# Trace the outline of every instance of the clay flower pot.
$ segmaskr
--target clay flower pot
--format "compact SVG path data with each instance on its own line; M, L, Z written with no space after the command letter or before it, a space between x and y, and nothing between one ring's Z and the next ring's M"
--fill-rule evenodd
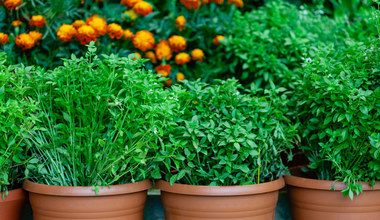
M275 210L278 198L278 191L285 186L283 178L276 180L276 181L254 185L234 186L200 186L180 184L174 184L172 187L169 182L160 180L156 184L156 188L161 189L161 198L165 212L165 216L167 220L193 220L210 219L259 220L267 220L274 219Z
M30 202L33 210L34 220L62 220L83 219L122 220L143 220L143 212L147 196L147 189L151 188L152 184L150 180L145 180L140 182L128 184L111 186L102 188L96 196L91 187L77 187L55 186L34 183L26 179L23 187L29 194Z
M301 172L300 167L297 167L290 169L292 176L285 176L285 180L288 186L289 196L292 213L292 220L359 220L371 220L380 219L380 184L379 180L373 188L369 184L363 183L363 193L358 196L355 196L352 201L348 196L344 198L341 191L346 187L340 182L304 178L308 175ZM330 188L334 185L335 191Z
M8 196L5 196L5 200L2 199L2 193L0 193L0 219L9 220L20 220L27 198L27 193L22 189L15 189L17 190L12 190L8 191Z

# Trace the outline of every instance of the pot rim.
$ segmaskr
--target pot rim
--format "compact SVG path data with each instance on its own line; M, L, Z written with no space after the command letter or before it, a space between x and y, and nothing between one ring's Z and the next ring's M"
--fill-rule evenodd
M289 170L291 174L293 173L293 175L287 175L284 178L287 185L295 187L311 189L322 190L331 191L333 185L335 190L339 190L339 191L343 190L348 186L342 183L342 181L322 180L307 178L294 174L294 172L298 172L301 168L305 166L306 165L299 165L301 166L297 166L289 168ZM363 191L367 191L380 190L380 181L376 181L375 186L372 187L369 183L364 182L360 182L363 186Z
M3 192L0 192L0 203L5 202L15 201L20 200L26 200L27 196L27 193L21 188L17 188L19 189L8 190L8 196L5 196L5 200L3 200L2 195Z
M58 186L42 184L35 183L26 178L23 184L23 188L27 191L32 193L48 195L55 196L78 197L84 197L107 196L136 193L147 190L152 188L152 182L148 179L134 183L123 184L101 187L97 195L95 193L91 186L79 186L75 187L67 186Z
M197 185L179 184L175 183L171 186L169 182L162 180L157 180L155 187L160 190L166 192L187 195L210 196L236 196L245 195L262 194L267 193L274 192L279 190L285 186L285 182L282 176L279 179L269 182L264 183L247 185L233 186L209 186Z

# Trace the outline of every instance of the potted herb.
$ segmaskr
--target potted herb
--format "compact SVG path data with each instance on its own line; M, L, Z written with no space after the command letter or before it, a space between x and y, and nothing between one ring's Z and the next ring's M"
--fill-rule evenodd
M121 58L114 55L98 57L94 54L96 49L92 43L85 58L77 58L73 55L71 59L64 61L64 65L47 72L34 75L35 86L40 108L39 119L36 131L32 133L29 144L31 153L34 157L29 161L26 171L28 179L24 184L24 188L28 191L35 219L143 219L143 211L146 199L146 190L152 187L149 174L154 167L151 162L157 158L155 153L161 144L160 139L171 115L169 107L177 102L171 98L171 93L162 89L162 79L143 68L143 60L134 58Z
M380 211L380 109L379 44L378 40L369 40L365 42L346 41L346 48L337 49L332 46L321 46L315 59L304 68L301 81L298 87L300 114L303 123L304 151L310 162L308 166L302 169L300 167L291 169L292 175L285 178L289 188L293 219L326 219L380 219Z
M35 119L33 115L36 109L34 102L25 95L27 88L23 81L24 75L32 69L15 66L5 66L4 63L3 53L0 56L0 196L0 211L2 219L13 220L19 220L28 195L21 188L24 175L24 165L28 159L25 155L25 144L24 140L27 136L28 131L32 129Z
M284 187L284 181L281 176L286 170L282 160L281 153L290 151L295 133L295 126L290 126L286 114L286 97L268 95L260 98L249 94L241 94L238 90L242 88L235 80L219 81L219 85L210 85L199 82L185 82L186 89L175 87L173 89L184 109L176 119L177 126L169 132L170 145L161 151L162 155L174 154L169 167L167 162L161 169L161 174L152 175L156 178L164 178L156 182L156 187L160 189L166 217L168 219L265 219L273 219L279 190ZM282 88L276 92L284 92Z

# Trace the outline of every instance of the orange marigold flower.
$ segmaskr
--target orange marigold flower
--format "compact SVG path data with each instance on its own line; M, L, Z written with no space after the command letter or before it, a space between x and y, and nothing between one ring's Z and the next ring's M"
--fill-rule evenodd
M29 25L32 27L37 26L35 27L40 27L40 28L44 27L45 23L45 18L41 15L34 15L29 21Z
M191 53L192 59L194 60L198 60L196 61L202 62L202 60L204 57L205 56L203 51L200 49L194 49Z
M19 20L14 20L11 24L12 26L17 27L22 25L22 22Z
M30 37L34 40L35 44L38 44L40 39L42 39L42 35L43 37L42 33L41 33L38 31L32 31L28 33Z
M214 38L213 43L214 44L219 46L220 44L220 40L224 39L225 37L221 35L218 35Z
M0 33L0 44L4 44L3 45L9 42L9 38L8 34Z
M57 33L57 35L58 39L64 42L68 42L72 40L72 38L76 36L77 35L77 31L73 25L62 24Z
M5 7L9 10L13 10L15 9L23 3L23 1L21 0L6 0L4 3Z
M169 44L173 51L178 53L186 49L187 45L186 40L184 37L176 35L174 35L169 38Z
M210 0L201 0L201 4L204 5L210 3Z
M21 35L16 36L15 41L16 45L22 49L22 50L26 50L30 49L35 45L35 41L34 40L30 35L26 33L19 34Z
M137 59L141 59L141 54L137 52L133 53L139 58ZM136 60L136 57L135 57L133 58L132 59L132 60Z
M115 23L114 23L107 25L107 32L109 36L113 39L115 39L113 38L119 39L123 36L124 32L124 31L120 25Z
M76 39L81 42L82 46L83 45L90 43L92 41L96 42L97 38L97 35L95 30L92 26L88 25L84 25L77 30L77 34Z
M156 53L157 59L161 61L165 58L166 60L170 60L172 57L172 51L170 47L168 42L164 40L160 40L160 43L156 45L155 51Z
M176 78L177 82L179 82L185 79L185 78L184 74L179 72L179 74L178 72Z
M157 61L155 53L151 51L148 51L145 55L144 57L150 59L150 60L153 64L157 63Z
M72 26L77 29L79 29L81 26L86 25L86 22L82 20L76 20L73 24L72 22Z
M134 7L136 3L143 1L141 0L121 0L121 4L122 4L128 7L128 8L132 8Z
M147 2L143 1L141 1L136 4L135 4L133 8L136 13L140 15L144 15L145 16L151 13L152 13L153 9L151 5Z
M189 62L190 62L190 55L186 53L182 52L178 54L177 54L175 58L175 60L176 64L181 65L183 65Z
M134 37L133 31L132 33L129 29L125 29L127 30L124 30L123 35L124 36L124 40L130 39L128 40L132 41Z
M237 7L243 7L244 5L244 4L243 0L228 0L228 4L233 4Z
M209 3L213 2L220 5L224 3L224 0L209 0Z
M200 6L200 0L180 0L180 3L186 7L186 8L190 10L191 9L197 10Z
M97 37L105 35L107 32L107 24L103 18L98 17L98 15L94 15L87 19L86 23L92 27L96 32L96 35Z
M175 26L181 31L185 29L186 21L185 17L183 16L178 16L175 21Z
M165 64L167 65L160 65L155 68L155 69L158 75L159 74L163 76L161 77L166 77L170 75L171 69L171 65L169 64Z
M171 87L173 80L174 79L169 79L165 81L164 82L164 86L169 87Z
M148 31L144 30L137 32L133 38L133 42L134 46L142 51L146 51L153 48L155 44L155 40L152 33Z

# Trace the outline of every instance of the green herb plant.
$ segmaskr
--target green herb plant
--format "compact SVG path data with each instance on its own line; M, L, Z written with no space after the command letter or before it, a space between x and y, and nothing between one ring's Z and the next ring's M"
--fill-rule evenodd
M162 166L161 171L166 181L195 185L222 186L256 184L274 180L286 172L282 157L283 153L289 157L284 160L293 159L290 151L293 147L293 143L297 141L296 126L291 124L286 113L286 97L274 96L275 92L266 91L267 95L262 97L257 97L252 94L241 94L242 87L235 79L226 81L218 81L218 85L209 85L198 81L194 82L185 81L185 88L176 87L172 88L178 96L181 104L185 108L176 119L177 126L169 132L169 140L172 146L166 148L162 155L173 153L175 156L171 158L171 166ZM285 92L282 88L278 93Z
M319 48L317 57L303 69L303 77L297 88L297 94L300 95L298 105L300 109L300 118L303 125L304 151L310 162L308 169L316 174L318 179L327 180L342 181L346 186L342 194L353 199L355 194L359 194L363 191L362 186L364 182L374 185L376 180L380 180L380 84L379 39L373 38L363 42L359 42L351 40L347 40L345 47L337 48L332 45Z
M68 186L93 186L96 193L103 186L135 182L150 178L150 171L154 169L153 160L161 160L155 153L162 144L161 138L171 121L171 109L177 105L175 100L169 90L163 90L162 79L155 74L145 70L142 59L133 60L134 55L128 58L122 58L115 55L103 55L101 58L95 55L96 49L91 42L86 57L78 58L73 55L71 59L64 60L64 65L47 72L33 76L40 109L37 131L33 132L30 139L30 150L34 158L29 161L26 172L27 177L35 182L49 185Z
M227 78L233 76L238 79L244 85L250 85L251 83L263 88L270 88L270 82L273 82L276 86L291 89L295 88L294 82L298 77L298 71L302 69L304 61L310 61L315 56L315 52L320 44L333 44L336 46L344 46L344 40L348 37L365 39L368 35L367 29L374 29L367 25L369 18L364 16L370 11L368 7L361 10L360 16L352 22L332 18L327 16L324 8L312 7L305 5L298 7L284 1L276 0L267 2L264 6L252 11L244 13L236 10L233 22L228 30L227 38L223 42L225 46L224 50L225 58L229 64L229 71L227 75L221 71L217 78Z
M17 66L4 66L5 59L4 54L0 54L0 192L4 200L9 190L15 189L20 187L24 176L24 166L28 159L26 155L25 138L27 138L28 133L33 127L36 118L35 114L36 106L33 100L27 96L28 87L24 78L34 71L30 68Z

